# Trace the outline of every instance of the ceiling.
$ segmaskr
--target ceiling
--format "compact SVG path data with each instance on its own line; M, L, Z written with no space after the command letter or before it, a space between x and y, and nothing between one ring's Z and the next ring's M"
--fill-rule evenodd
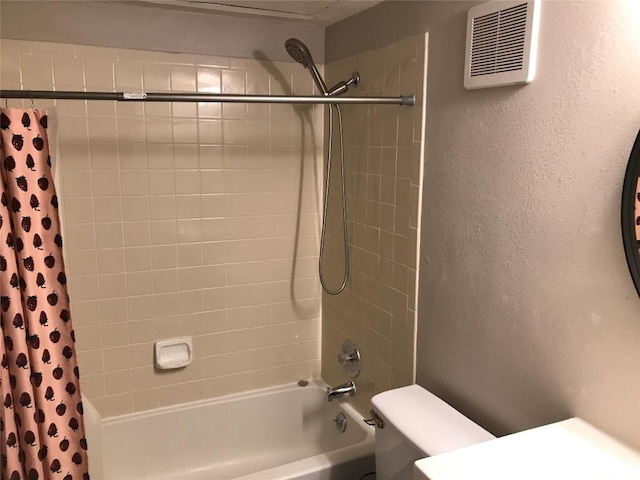
M219 1L209 0L141 0L142 2L163 8L194 11L205 13L224 14L244 16L258 16L266 18L278 19L307 25L325 27L373 6L383 0L223 0Z

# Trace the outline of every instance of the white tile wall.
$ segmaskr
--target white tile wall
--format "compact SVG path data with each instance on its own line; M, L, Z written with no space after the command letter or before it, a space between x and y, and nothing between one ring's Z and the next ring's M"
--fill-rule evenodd
M287 382L320 374L320 293L316 274L319 222L319 184L322 174L322 107L164 103L127 103L68 101L35 101L36 108L50 109L58 134L59 155L53 155L60 172L67 269L82 377L82 389L105 417ZM311 94L313 87L309 74L296 63L264 64L256 61L2 39L0 46L0 86L11 89L191 91L237 93L291 93L291 84L300 93ZM195 361L182 371L158 372L153 369L153 341L180 335L193 336ZM8 101L9 106L30 106L30 101Z
M356 106L343 109L345 124L347 208L350 250L350 279L347 289L338 296L323 295L322 346L322 376L330 383L340 383L348 380L336 357L344 338L352 338L359 347L362 357L362 373L356 380L359 394L351 401L364 414L368 414L371 396L383 390L414 383L414 340L416 320L415 304L417 269L416 257L419 234L419 215L421 175L421 141L425 55L425 36L419 35L399 41L379 50L373 50L327 65L327 82L332 84L349 77L355 69L361 74L361 83L349 94L366 95L385 95L416 94L415 107ZM343 264L339 177L339 160L332 174L331 205L325 265L329 285L338 286L342 278Z

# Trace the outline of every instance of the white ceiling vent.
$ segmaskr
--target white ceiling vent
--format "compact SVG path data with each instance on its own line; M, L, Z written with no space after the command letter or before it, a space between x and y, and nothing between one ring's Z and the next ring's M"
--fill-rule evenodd
M533 80L535 72L540 4L540 0L519 1L493 1L479 5L470 9L467 18L467 29L464 86L468 89L472 89L528 83Z

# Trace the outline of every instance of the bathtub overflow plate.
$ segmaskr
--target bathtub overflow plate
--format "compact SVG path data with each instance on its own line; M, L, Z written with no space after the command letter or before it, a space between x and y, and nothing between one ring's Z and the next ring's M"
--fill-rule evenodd
M344 413L343 412L339 412L334 420L337 429L339 433L344 433L347 427L347 419Z

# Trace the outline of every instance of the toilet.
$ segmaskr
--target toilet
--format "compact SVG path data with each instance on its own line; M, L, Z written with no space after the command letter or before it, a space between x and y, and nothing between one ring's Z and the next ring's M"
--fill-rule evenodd
M374 417L382 421L382 428L376 428L375 445L376 480L411 480L413 476L413 465L416 460L426 457L432 456L495 439L493 435L466 417L436 396L418 385L410 386L389 390L374 396L372 401Z

